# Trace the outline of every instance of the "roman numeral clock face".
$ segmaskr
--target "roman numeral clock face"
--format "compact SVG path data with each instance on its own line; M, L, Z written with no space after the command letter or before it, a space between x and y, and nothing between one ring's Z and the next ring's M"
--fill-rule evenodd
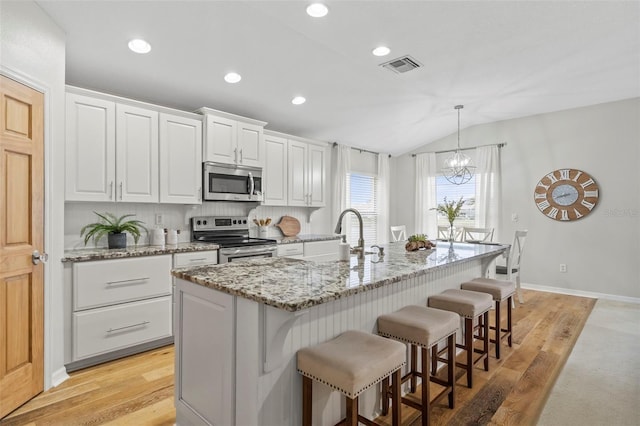
M549 218L560 221L571 221L579 219L589 214L597 204L599 195L599 188L593 178L583 171L572 169L559 169L545 175L537 184L534 193L534 200L539 210Z

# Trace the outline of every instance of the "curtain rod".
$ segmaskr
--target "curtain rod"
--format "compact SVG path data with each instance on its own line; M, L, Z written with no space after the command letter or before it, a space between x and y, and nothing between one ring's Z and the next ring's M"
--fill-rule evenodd
M376 155L380 155L380 153L371 151L369 150L353 147L349 147L353 150L359 151L360 153L365 152L370 153ZM334 147L338 145L338 143L337 142L333 142L332 147ZM389 155L388 155L390 159L392 157L390 153Z
M488 144L471 147L463 148L458 149L461 151L463 151L475 149L481 147L494 146L498 146L496 147L501 148L507 145L506 141L505 143L492 144ZM433 151L429 151L411 154L411 157L415 157L419 154L429 153L433 153L437 154L453 152L457 151L457 149L449 149L451 150Z

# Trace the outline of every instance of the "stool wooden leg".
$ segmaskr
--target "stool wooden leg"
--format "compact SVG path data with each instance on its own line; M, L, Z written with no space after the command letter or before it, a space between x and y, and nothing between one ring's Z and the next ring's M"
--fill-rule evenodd
M428 426L430 423L430 389L429 358L429 349L422 346L421 351L421 361L422 399L421 403L422 413L422 426Z
M384 417L388 414L389 408L389 378L387 377L382 380L381 392L382 402L382 408L381 413Z
M496 301L495 304L495 348L496 358L500 360L501 333L501 310L500 301Z
M345 424L348 426L358 426L358 397L352 398L346 397L346 415Z
M417 346L411 343L411 366L410 389L410 393L415 393L417 385L417 378L415 374L414 374L417 370Z
M401 369L397 369L392 375L392 391L391 389L392 397L392 426L401 426L401 388L402 378Z
M473 325L473 318L465 318L465 328L464 333L466 356L466 366L467 384L468 388L472 388L473 354L474 354L473 341L474 328Z
M447 360L448 366L447 368L448 372L448 383L451 387L451 391L449 392L448 397L449 408L453 409L455 402L455 369L456 365L455 358L455 333L449 337L447 342L448 348Z
M509 347L512 347L512 302L513 296L509 297L507 301L508 305L507 312L507 329L509 334L508 335L508 343Z
M303 426L311 426L312 424L312 379L311 379L303 375L303 418L302 420Z
M484 367L485 371L489 371L489 339L490 341L489 334L489 315L488 311L483 314L483 339Z
M437 372L438 354L438 346L437 344L431 347L431 374L435 376Z

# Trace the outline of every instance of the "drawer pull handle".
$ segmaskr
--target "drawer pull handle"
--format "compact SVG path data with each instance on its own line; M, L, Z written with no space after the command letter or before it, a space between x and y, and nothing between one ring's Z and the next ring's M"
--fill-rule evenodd
M150 277L143 277L141 278L129 279L125 280L115 281L110 281L105 284L109 285L122 284L139 282L142 281L146 281L150 279Z
M111 328L107 330L107 333L115 332L118 331L135 327L142 326L143 326L150 323L150 321L144 321L136 324L125 326L117 328Z
M193 259L189 259L189 262L204 261L208 260L206 259L208 258L195 258Z

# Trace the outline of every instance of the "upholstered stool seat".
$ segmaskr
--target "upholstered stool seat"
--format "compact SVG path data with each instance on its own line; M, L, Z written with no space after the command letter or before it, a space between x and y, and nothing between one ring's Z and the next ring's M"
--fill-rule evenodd
M467 377L467 386L471 389L473 382L473 366L481 360L484 360L484 368L487 372L489 368L488 350L489 343L488 313L492 306L493 299L490 295L483 293L465 290L449 289L439 294L428 297L428 306L439 309L455 312L465 319L464 324L464 344L456 347L463 348L466 352L466 363L457 363L457 366L465 369ZM482 349L474 348L474 337L482 340L483 345ZM439 360L434 350L432 357L434 361ZM478 324L475 328L473 323L476 318L478 319ZM474 361L474 353L481 355ZM476 329L478 329L478 336L473 335Z
M402 383L411 379L410 388L411 393L416 392L417 378L421 378L422 386L421 404L407 398L402 398L402 402L422 412L422 424L427 426L430 422L430 409L431 405L447 395L450 409L454 407L455 384L455 335L460 323L460 316L454 313L422 306L412 306L404 307L397 311L379 316L377 320L378 334L409 344L411 349L410 355L411 369L402 379ZM447 380L443 380L437 377L431 377L429 373L429 350L443 340L447 340ZM430 397L429 382L434 382L445 387L432 401ZM388 407L388 379L384 379L383 384L383 415L387 413ZM421 371L417 370L417 346L421 347Z
M400 391L401 369L405 364L405 345L379 336L359 331L346 331L335 338L326 342L299 350L297 354L297 369L303 377L303 425L311 425L312 415L312 380L318 381L344 394L347 400L347 424L356 424L358 420L370 422L358 414L358 396L364 391L391 375L392 379L393 413L393 425L400 423Z
M506 337L510 348L512 345L512 312L513 298L516 291L516 284L511 281L486 278L477 278L461 284L461 288L465 290L480 292L490 294L495 302L495 326L490 327L495 333L495 339L490 340L495 346L496 359L500 359L501 352L500 349L502 339ZM507 325L506 329L502 329L501 316L501 302L507 300Z

